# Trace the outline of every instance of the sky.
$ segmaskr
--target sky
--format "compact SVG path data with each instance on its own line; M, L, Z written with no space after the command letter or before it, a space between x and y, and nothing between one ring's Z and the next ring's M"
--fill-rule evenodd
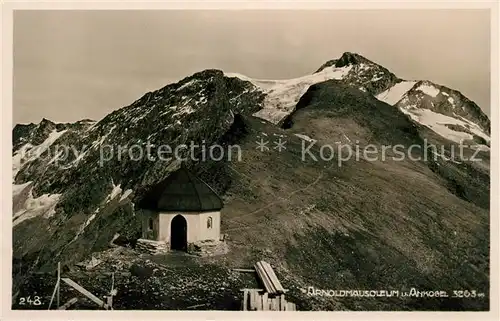
M72 122L82 119L100 119L110 112L130 104L147 92L157 89L204 69L214 68L262 79L288 79L312 73L328 60L338 58L346 51L356 52L385 67L403 79L429 80L460 91L490 115L490 19L488 10L346 10L268 11L258 10L214 11L174 10L151 11L15 11L14 18L13 123L38 123L43 117L56 122Z

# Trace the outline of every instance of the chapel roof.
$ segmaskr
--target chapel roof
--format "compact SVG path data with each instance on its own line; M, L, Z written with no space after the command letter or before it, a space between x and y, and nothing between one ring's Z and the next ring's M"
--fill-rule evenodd
M222 209L223 203L221 199L213 189L199 178L195 176L182 166L181 168L174 172L158 183L152 186L143 199L139 203L139 207L157 211L214 211Z

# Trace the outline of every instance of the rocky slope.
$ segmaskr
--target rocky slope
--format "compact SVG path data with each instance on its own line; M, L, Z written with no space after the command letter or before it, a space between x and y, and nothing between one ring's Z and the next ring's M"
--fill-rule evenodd
M234 267L251 266L257 260L266 259L276 267L279 276L299 302L299 309L407 309L482 310L488 308L488 300L396 298L377 300L345 298L305 298L298 289L310 286L337 289L408 289L415 287L424 290L474 289L488 294L489 200L489 121L475 105L457 92L428 82L410 82L399 79L384 68L356 54L346 53L340 58L326 63L314 74L291 80L257 80L216 70L206 70L147 94L130 105L113 112L97 122L85 120L74 124L56 124L44 119L40 124L18 125L13 129L13 264L14 292L25 293L39 271L52 271L59 260L68 268L96 253L107 250L112 239L131 246L139 234L135 205L147 189L175 169L176 162L132 155L117 148L150 145L153 153L158 145L177 146L190 143L210 145L216 142L223 146L238 144L242 151L242 160L206 161L187 161L186 165L224 197L225 207L222 213L222 230L229 236L229 254L189 264L207 280L220 281L202 266L215 265L224 270ZM325 150L322 145L383 145L422 146L410 152L415 156L423 156L425 139L444 146L435 158L421 160L394 160L395 152L390 150L384 160L368 161L365 156L341 161L342 154L335 154L327 161L303 156L304 145L308 145L317 140L310 150L316 157ZM480 153L484 161L480 163L445 159L456 142L443 126L482 146ZM132 282L135 286L120 295L135 297L141 293L154 302L149 282ZM269 141L269 151L258 151L255 143L261 139ZM450 126L443 125L443 119L427 121L430 112L446 118ZM286 150L278 152L272 142L286 140ZM208 298L215 289L206 288L197 295ZM214 302L201 308L224 308L224 304ZM232 278L231 286L237 287L245 281ZM476 153L477 147L466 148L467 156ZM174 308L159 302L157 308ZM225 308L237 306L232 300ZM181 295L181 288L170 294ZM136 264L147 264L145 258Z

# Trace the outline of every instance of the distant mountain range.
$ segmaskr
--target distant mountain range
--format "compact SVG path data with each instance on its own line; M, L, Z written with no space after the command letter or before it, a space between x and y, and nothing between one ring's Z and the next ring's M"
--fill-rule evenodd
M69 267L107 249L113 239L132 246L141 233L135 206L149 188L175 169L173 161L111 157L102 163L103 146L202 144L241 145L242 160L197 162L189 159L184 164L223 196L222 231L228 235L230 252L222 258L209 261L222 269L246 265L263 258L271 262L297 301L299 310L384 310L393 309L488 310L488 300L397 298L382 300L335 298L303 298L297 289L311 286L336 289L445 289L477 289L489 294L489 172L490 121L478 106L457 91L425 80L402 80L385 68L358 54L346 52L338 59L328 61L312 74L289 80L263 80L217 70L204 70L145 95L130 105L114 111L98 121L86 120L64 124L44 119L38 124L16 125L13 131L13 261L14 292L19 291L41 271L51 271L58 261ZM317 155L322 144L424 145L425 141L444 147L434 158L425 160L348 160L339 167L337 161L300 159L305 140L319 142L310 150ZM286 140L286 150L279 153L271 148L266 154L256 149L256 140ZM466 143L465 155L481 157L481 162L449 159L451 148L461 142ZM142 282L145 297L164 308L171 308L165 300L156 302L149 281ZM59 146L69 146L71 151L63 160ZM427 151L422 149L412 152L421 156ZM201 294L211 297L210 288ZM40 292L52 292L40 286ZM168 295L185 295L174 291Z

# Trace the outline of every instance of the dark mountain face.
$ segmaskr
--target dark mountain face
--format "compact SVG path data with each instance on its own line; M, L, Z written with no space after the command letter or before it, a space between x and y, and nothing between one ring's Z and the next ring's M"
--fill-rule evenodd
M329 161L320 158L324 145L377 146L423 146L423 139L445 146L444 154L449 153L453 143L415 117L425 109L456 119L462 117L473 122L484 117L459 93L440 87L435 97L419 90L416 83L394 107L374 97L404 82L382 67L357 54L346 53L339 59L327 62L316 74L288 81L257 81L225 76L220 70L206 70L147 94L131 104L111 113L98 122L82 121L72 124L56 124L45 119L40 124L18 125L13 130L14 191L13 210L14 289L22 289L23 282L38 282L26 277L37 271L52 271L57 262L71 266L95 253L106 250L117 235L129 245L140 237L139 209L137 205L150 188L177 169L179 161L129 157L133 146L150 146L153 157L159 145L179 146L183 144L240 146L242 159L196 161L189 158L183 163L190 171L207 183L223 198L222 232L228 235L230 250L223 258L213 258L208 262L225 271L232 267L252 266L257 260L266 259L275 266L279 276L302 309L370 309L374 310L409 309L479 310L488 308L488 300L423 300L416 298L360 301L346 298L320 298L312 301L300 294L299 288L372 289L396 289L409 291L411 287L449 290L467 288L488 292L489 272L489 151L481 152L488 164L446 161L443 156L427 161L393 160L394 151L388 150L386 160L368 161L365 156L339 161L343 154L335 152ZM282 100L289 104L292 95L299 95L281 127L252 115ZM152 307L169 307L167 302L154 295L154 284L147 280L134 285L124 295L144 293ZM199 273L206 282L219 283L206 261L201 261ZM329 67L343 68L338 79L324 81ZM286 150L279 152L271 146L278 137L286 142ZM256 144L260 139L269 140L269 151L259 151ZM309 150L318 160L303 155L304 145L308 146L313 139L317 141ZM449 106L444 91L455 100L455 109ZM425 148L411 151L412 156L423 156ZM172 289L168 293L181 298L183 291ZM69 153L60 156L61 147L70 147ZM274 83L272 88L260 87L262 83ZM210 290L205 288L202 296L211 297ZM139 253L128 259L140 261Z
M193 75L176 84L169 85L157 91L148 93L129 106L117 110L91 126L83 126L79 123L57 129L55 123L42 121L31 134L31 145L38 145L46 139L51 131L66 132L57 140L59 146L71 146L72 150L67 157L62 157L56 162L49 157L57 155L57 147L54 143L40 157L21 169L16 178L16 182L35 181L35 195L60 192L62 188L68 191L68 185L75 185L75 193L80 194L82 186L87 184L86 175L103 178L108 181L111 176L118 182L122 176L129 178L131 187L144 178L149 183L149 168L154 163L148 160L144 162L130 162L114 159L100 168L94 167L98 162L103 145L112 145L106 150L111 153L113 146L129 146L149 143L153 145L167 144L182 144L192 140L200 145L203 140L208 144L218 138L229 128L234 113L250 114L258 110L262 99L262 94L254 89L250 83L234 78L226 78L219 70L208 70Z
M378 100L368 93L346 84L342 81L333 80L314 85L303 95L297 106L296 112L290 115L286 123L287 128L294 127L297 117L303 113L319 114L318 119L336 120L336 124L326 131L326 127L317 133L321 138L325 132L336 133L335 137L328 137L336 141L359 141L365 144L376 143L380 145L385 145L401 143L407 144L420 143L420 137L416 125L401 112L393 107ZM356 123L356 126L342 125L342 120L347 120L349 124ZM353 131L354 127L362 128L362 131ZM354 135L343 135L350 132Z
M74 123L56 123L44 118L40 123L36 124L31 123L29 124L16 124L13 130L13 152L16 152L22 145L29 144L34 146L42 144L49 136L52 131L59 132L70 129L72 130L79 131L84 129L96 122L88 119L78 121Z
M13 131L13 143L15 151L16 148L27 143L34 145L38 145L42 143L46 140L51 132L56 129L56 124L51 121L44 118L39 124L35 125L36 124L20 125L16 125Z
M439 175L450 192L463 199L485 209L489 209L489 152L478 152L477 157L482 162L468 161L459 161L458 148L457 144L444 139L420 124L414 122L402 111L376 99L371 95L349 86L340 81L332 81L312 85L298 103L296 111L289 116L285 123L285 127L291 129L294 133L303 134L312 137L320 142L328 144L333 143L366 146L370 144L377 146L394 146L398 144L406 146L416 145L420 147L412 149L412 157L427 160L421 163ZM438 157L425 150L426 144L441 147L436 153L443 153ZM471 159L476 152L472 149L463 146L464 158ZM394 156L393 152L387 152L387 157ZM318 123L317 129L313 124Z
M155 152L154 146L167 145L174 147L192 142L198 145L204 144L208 146L222 137L232 125L235 114L250 114L258 110L262 99L262 94L251 84L235 78L224 77L222 72L217 70L205 70L181 81L145 95L130 105L111 113L100 121L89 126L65 126L59 131L54 123L45 121L35 127L29 136L33 145L36 138L45 148L37 147L33 155L28 154L15 177L15 183L33 182L26 188L31 189L30 193L24 192L25 196L41 203L34 213L35 219L25 219L27 213L19 209L14 217L15 235L15 257L39 257L37 268L52 263L57 259L73 262L94 251L102 250L118 230L124 229L123 234L134 233L138 225L128 199L136 200L152 185L167 176L171 169L171 160L165 161L143 157L139 159L136 155L119 157L117 147L130 148L135 145L151 144L151 155ZM89 226L89 235L80 237L97 213L106 220L115 221ZM68 154L57 157L61 147L70 147ZM31 238L21 237L30 231L35 225L37 229ZM129 196L123 200L113 199L124 195L127 190ZM50 141L49 133L58 138L56 142ZM18 150L14 155L14 159L21 154ZM50 251L44 247L51 243ZM49 201L44 202L48 194Z
M16 125L13 130L12 137L13 150L14 152L18 150L22 145L26 144L26 143L32 132L36 126L35 124L16 124Z
M459 92L441 85L436 84L426 80L412 82L409 90L401 93L401 97L395 101L397 108L418 110L419 109L426 109L461 120L464 119L478 125L485 134L490 135L490 120L478 106ZM384 96L384 92L388 92L402 83L406 81L397 77L384 67L377 64L358 54L354 53L346 52L338 59L331 60L327 62L318 69L316 73L320 72L329 67L334 67L339 68L347 66L352 66L351 70L342 80L347 84L351 86L367 92L375 96L379 95ZM450 124L450 125L463 127L459 130L470 132L468 128L462 124ZM476 142L483 141L480 137L472 131L471 135L478 136L474 138Z
M490 134L490 121L488 118L476 104L468 99L459 92L440 85L435 84L429 81L419 81L410 89L396 105L398 107L404 109L427 109L443 115L455 118L468 120L478 125L485 133Z
M316 73L320 72L326 68L332 66L339 68L349 66L353 67L346 77L343 80L348 84L352 86L368 92L373 95L376 95L384 91L402 80L385 68L377 64L358 54L354 53L346 52L338 59L331 60L322 65L316 72Z
M338 59L329 60L319 68L316 72L319 72L330 66L334 66L338 68L344 67L350 65L362 64L363 63L372 65L374 63L366 58L356 53L348 52L344 52L342 56Z

